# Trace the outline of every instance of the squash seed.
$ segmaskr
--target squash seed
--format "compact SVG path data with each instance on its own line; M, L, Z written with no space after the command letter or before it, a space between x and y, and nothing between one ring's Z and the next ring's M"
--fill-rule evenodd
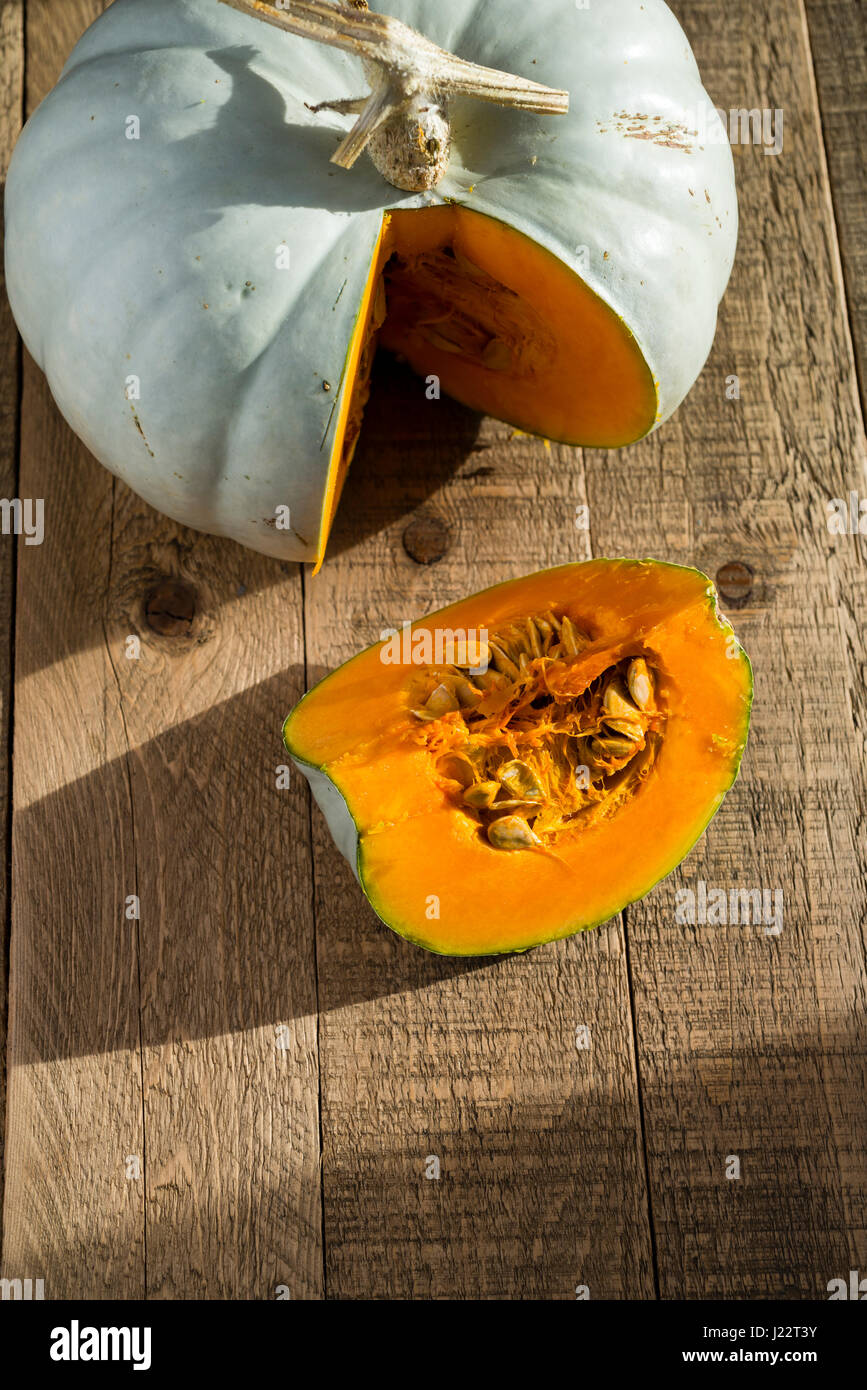
M524 819L516 815L510 815L492 822L487 831L488 840L496 849L514 850L539 846L541 842Z
M463 753L452 752L443 756L439 761L437 766L442 775L457 782L464 788L470 788L475 781L476 775L475 769L471 761Z
M512 370L513 364L512 354L507 344L501 339L494 337L486 345L481 355L484 366L491 370L498 371Z
M422 707L411 711L415 716L425 721L429 721L441 718L444 714L457 711L459 707L457 698L445 684L440 683L435 689Z
M496 669L514 681L519 677L520 672L518 667L501 647L492 641L490 645L492 663Z
M644 734L644 728L640 721L628 719L612 719L605 719L605 728L634 742L640 741Z
M464 792L463 801L473 809L484 810L490 809L500 790L500 783L493 781L476 782Z
M561 641L570 655L578 656L586 643L580 639L580 635L568 617L564 615L561 621L560 633Z
M461 707L468 708L475 708L481 701L483 697L482 692L466 678L461 677L454 682L454 692Z
M526 626L527 636L532 654L534 658L541 658L543 655L543 646L540 637L540 631L536 624L531 617L526 620Z
M634 741L623 737L603 737L597 736L590 739L589 743L592 754L604 760L617 760L631 756L636 751Z
M513 795L525 801L544 801L545 793L529 766L520 760L513 760L499 767L497 774L500 781Z
M630 693L637 706L641 709L647 709L653 699L653 684L645 659L637 658L630 662L627 673L627 681Z
M523 633L511 623L509 626L497 632L496 639L499 646L512 660L516 662L520 654L524 649Z
M473 676L473 683L484 692L491 690L503 688L508 682L506 677L494 670L488 670Z
M454 641L450 654L453 665L463 670L479 669L485 668L490 664L491 654L488 644L473 636L466 638L459 638Z
M636 706L628 697L626 685L616 676L607 686L603 695L602 706L605 715L621 719L634 720L638 712Z
M433 328L418 328L419 335L429 343L440 350L451 354L464 355L466 350L464 346L445 337Z

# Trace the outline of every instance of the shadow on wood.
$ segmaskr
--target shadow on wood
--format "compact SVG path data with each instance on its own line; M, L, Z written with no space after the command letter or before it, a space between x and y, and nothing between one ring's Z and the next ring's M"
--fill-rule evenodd
M591 1298L653 1299L653 1276L646 1242L644 1161L630 1106L593 1077L589 1054L576 1053L574 1098L557 1114L520 1097L520 1058L510 1075L519 1096L483 1099L454 1065L447 1081L436 1055L420 1054L400 1084L408 1097L395 1113L381 1105L381 1093L352 1092L354 1103L329 1106L323 1156L327 1286L334 1298L575 1298L576 1285L588 1284ZM673 1094L681 1127L667 1130L649 1152L653 1217L663 1299L739 1298L824 1299L829 1280L857 1266L857 1250L843 1195L852 1173L829 1173L815 1147L826 1117L821 1068L859 1055L858 1028L851 1033L797 1038L793 1045L757 1051L738 1049L731 1055L732 1087L727 1104L713 1104L696 1069L679 1061L664 1097L644 1085L643 1102L652 1134L657 1104L668 1112ZM861 1084L854 1063L849 1094L849 1145L857 1144ZM600 1191L583 1175L598 1172L600 1150L606 1155L607 1182ZM440 1159L441 1180L425 1179L428 1155ZM734 1152L741 1159L740 1177L726 1177L727 1157ZM359 1074L382 1076L382 1068L359 1056ZM489 1080L504 1083L503 1069L493 1057Z
M445 485L475 450L483 417L445 396L435 400L427 400L425 380L388 353L379 352L375 360L371 397L366 410L358 448L347 478L328 549L331 559L361 543L366 537L385 530L402 517L407 517Z
M39 874L27 874L28 891L17 900L12 965L15 990L16 951L26 951L40 997L24 998L19 985L17 1025L9 1042L15 1065L139 1046L137 973L141 978L141 1040L146 1048L173 1040L220 1036L268 1024L275 1027L316 1012L311 910L313 891L309 854L309 793L301 775L293 770L290 789L277 789L277 770L289 761L280 738L281 723L302 685L303 672L295 667L183 723L18 813L17 842L29 854L45 853ZM334 1009L387 992L418 988L495 962L435 957L401 940L379 922L329 838L326 856L329 914L351 915L358 955L328 999ZM113 825L112 804L131 802L134 846L125 858L93 834L93 824ZM53 998L44 995L56 958L74 964ZM226 763L225 748L241 750L240 761ZM249 816L249 797L259 798L258 815ZM383 952L390 958L387 974L376 966Z
M578 1285L588 1285L591 1298L651 1299L655 1298L643 1153L630 1096L610 1092L605 1075L594 1075L591 1053L575 1053L573 1095L555 1110L521 1093L521 1057L491 1059L488 1094L473 1093L456 1057L419 1052L397 1079L406 1097L395 1110L383 1105L382 1070L370 1052L357 1055L358 1076L372 1080L358 1115L331 1104L322 1167L327 1294L334 1299L575 1299ZM858 1046L857 1031L799 1037L791 1046L733 1052L731 1097L724 1106L711 1103L695 1067L680 1067L669 1079L682 1119L663 1147L650 1152L652 1201L663 1299L826 1299L829 1279L847 1276L855 1256L841 1191L822 1171L815 1144L823 1123L823 1098L816 1060L853 1056ZM240 1196L221 1187L226 1175L249 1163L249 1135L211 1129L209 1143L194 1163L179 1118L155 1137L147 1159L147 1281L150 1297L274 1299L281 1283L294 1299L321 1297L321 1279L309 1217L318 1200L318 1175L297 1192L270 1170L267 1145L252 1185ZM45 1276L47 1297L111 1297L105 1249L84 1232L76 1238L58 1221L44 1250L31 1252L29 1265L7 1255L5 1277ZM726 1178L726 1159L742 1134L740 1178ZM65 1160L83 1184L96 1178L72 1152ZM364 1145L346 1145L348 1122L357 1136L359 1122L370 1137ZM717 1161L709 1167L705 1143L716 1136ZM650 1087L643 1099L650 1114L660 1099ZM439 1160L439 1178L426 1178L432 1156ZM793 1090L790 1076L799 1069L804 1081ZM602 1158L607 1176L603 1186L596 1179ZM170 1049L181 1066L186 1053ZM852 1093L853 1117L861 1100ZM758 1068L765 1084L755 1089Z
M72 604L82 609L80 622L66 622L53 645L20 642L16 654L16 677L19 681L84 648L94 612L105 608L106 594L94 592L93 546L111 532L111 513L136 514L141 537L141 554L115 577L120 593L111 595L112 606L122 601L129 632L142 634L145 621L143 605L149 591L167 576L202 588L201 534L168 521L108 474L69 431L49 396L42 374L27 356L28 379L38 381L39 394L52 417L50 427L71 459L62 484L72 496L58 495L51 480L57 468L48 450L58 447L46 440L31 472L29 493L45 497L47 525L60 510L64 545L63 571L43 572L43 584L25 588L21 602L55 612ZM426 402L424 381L384 352L376 360L372 396L367 408L357 453L349 472L324 563L413 512L443 487L473 452L482 418L446 396L435 402ZM281 585L299 566L254 553L223 537L205 543L220 548L210 559L206 608L213 612L243 596ZM88 511L95 494L104 502L105 516ZM58 584L66 591L62 602L53 595ZM71 519L78 518L77 535ZM82 518L88 512L87 531Z

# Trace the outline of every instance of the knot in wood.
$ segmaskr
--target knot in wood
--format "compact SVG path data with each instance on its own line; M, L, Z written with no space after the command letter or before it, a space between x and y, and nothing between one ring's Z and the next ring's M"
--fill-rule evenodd
M148 626L155 632L167 637L190 636L196 612L196 591L191 585L182 579L167 576L151 589L145 598L145 616Z
M740 561L732 561L720 566L716 576L716 586L721 597L730 607L737 608L744 606L752 593L754 573L750 566Z
M432 564L442 559L449 547L451 539L450 530L444 521L438 517L429 514L415 518L406 528L403 534L403 545L406 552L416 563L427 565Z

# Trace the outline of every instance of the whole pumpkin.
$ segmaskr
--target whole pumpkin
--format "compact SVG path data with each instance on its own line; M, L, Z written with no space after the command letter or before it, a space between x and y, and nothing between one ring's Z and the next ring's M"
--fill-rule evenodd
M638 439L673 412L706 361L735 250L737 214L732 158L683 32L662 0L595 0L587 9L552 0L388 0L390 15L462 59L526 78L516 111L471 99L498 100L489 76L478 92L456 67L443 142L422 123L440 119L438 61L429 43L423 53L432 102L413 94L421 162L438 162L437 182L416 192L388 183L389 155L342 170L329 161L364 103L352 100L378 70L352 29L339 50L282 28L272 6L243 0L117 0L78 43L57 85L25 127L10 168L6 204L8 288L15 319L64 416L97 458L151 504L178 521L285 559L320 563L360 425L376 341L404 354L420 376L419 409L443 391L527 430L579 444L612 448ZM534 105L533 83L569 92L569 105ZM327 4L285 5L321 20ZM345 13L367 9L362 0L347 0Z

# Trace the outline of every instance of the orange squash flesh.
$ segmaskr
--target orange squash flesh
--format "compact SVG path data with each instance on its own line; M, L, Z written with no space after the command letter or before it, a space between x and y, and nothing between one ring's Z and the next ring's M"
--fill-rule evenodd
M420 377L438 376L442 391L470 407L547 438L590 447L615 448L634 442L654 427L658 409L656 384L636 341L623 320L558 258L504 223L454 204L386 213L347 358L318 546L321 561L353 452L369 387L369 370L376 343L405 356Z
M289 753L302 765L322 770L342 795L359 835L357 868L362 887L378 914L392 929L432 951L460 956L517 951L598 924L647 891L683 858L713 816L736 775L747 734L752 686L749 662L717 608L713 585L698 571L652 561L598 560L546 571L489 589L411 626L412 635L450 631L495 631L511 622L550 610L566 615L589 636L589 644L569 665L569 679L582 688L626 657L644 656L652 669L662 732L650 771L630 797L592 825L579 820L546 847L508 851L491 847L473 814L455 802L455 787L438 769L438 733L453 731L461 716L452 714L423 726L411 713L416 667L382 662L384 643L369 648L337 670L306 696L285 722L284 736Z

